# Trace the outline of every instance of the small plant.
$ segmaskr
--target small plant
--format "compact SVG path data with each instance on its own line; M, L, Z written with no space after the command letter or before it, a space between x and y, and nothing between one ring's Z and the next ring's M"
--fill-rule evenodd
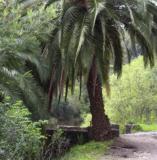
M64 137L63 132L61 129L57 129L59 130L56 130L50 138L48 138L48 144L45 144L45 146L43 150L42 151L40 158L40 160L51 160L51 159L59 157L63 155L68 150L70 143L70 141Z
M5 97L4 103L0 103L0 159L7 160L35 160L38 156L40 152L42 145L42 141L45 137L41 134L41 126L46 121L32 122L30 118L29 118L31 114L30 113L23 105L21 101L18 101L14 103L13 104L8 96L6 99Z
M143 128L139 125L133 125L132 129L134 133L135 132L143 131Z

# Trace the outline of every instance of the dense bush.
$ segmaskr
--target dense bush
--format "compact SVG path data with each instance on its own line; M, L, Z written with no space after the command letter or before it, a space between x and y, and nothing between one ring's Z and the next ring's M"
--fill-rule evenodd
M157 67L152 68L144 68L142 61L142 57L140 57L136 59L130 64L126 64L123 69L123 73L121 77L117 80L117 77L113 75L111 77L111 93L110 97L106 98L106 108L109 116L112 121L120 124L135 123L133 124L142 123L149 123L147 124L156 123L157 121L157 110L156 106L157 102L157 82L156 84L157 76Z
M53 111L52 116L56 118L59 125L77 125L79 126L82 121L81 114L79 107L79 106L72 104L68 102L60 102L60 104L57 104L53 105Z
M60 157L63 156L70 147L71 146L70 144L70 140L65 137L63 131L60 129L59 129L55 131L52 136L47 139L47 142L43 148L43 149L40 155L40 160L52 160Z
M41 133L41 126L44 122L45 121L37 122L32 122L29 117L30 116L30 112L24 107L21 101L17 101L16 103L11 103L10 98L7 97L3 103L0 103L0 159L5 160L34 160L39 156L42 145L42 141L44 137Z
M76 84L75 89L75 93L73 95L69 95L69 96L66 101L62 98L59 104L58 101L59 100L54 100L53 104L52 105L52 113L51 115L55 118L56 118L59 125L67 125L80 126L84 118L82 115L84 115L90 112L89 109L89 105L87 92L85 86L83 86L82 93L81 92L82 96L80 98L79 91L79 86L80 85Z

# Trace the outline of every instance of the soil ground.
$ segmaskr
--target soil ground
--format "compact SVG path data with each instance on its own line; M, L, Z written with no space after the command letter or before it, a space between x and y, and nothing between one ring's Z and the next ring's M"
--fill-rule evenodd
M157 132L151 132L147 133L138 133L125 135L121 135L120 137L116 139L115 143L113 144L111 148L106 155L105 155L99 160L157 160Z

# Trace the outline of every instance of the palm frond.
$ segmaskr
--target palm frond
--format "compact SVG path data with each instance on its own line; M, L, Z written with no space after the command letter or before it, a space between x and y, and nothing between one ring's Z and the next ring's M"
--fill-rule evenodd
M152 40L152 27L155 32L155 28L156 24L152 24L153 16L154 18L154 23L155 23L156 12L150 9L153 5L147 1L131 0L105 0L107 1L99 0L94 0L90 1L88 0L86 1L73 1L65 2L62 6L62 12L60 15L60 21L61 21L57 38L59 43L57 45L61 59L58 61L61 61L57 64L61 66L57 69L56 80L53 84L57 84L56 89L62 86L60 82L62 78L62 70L64 69L65 74L64 83L66 87L65 92L65 99L67 98L69 86L73 92L75 84L75 81L79 79L80 83L80 91L82 84L82 77L86 83L88 79L88 75L93 61L93 57L96 57L97 74L99 74L109 92L109 76L110 64L113 64L115 73L120 76L122 72L123 59L127 57L130 61L132 57L137 53L136 46L140 47L141 51L143 55L145 64L149 63L152 67L154 64L154 55L153 57L154 46L150 43ZM57 53L54 49L51 53L52 59L55 59ZM130 46L127 44L133 44Z

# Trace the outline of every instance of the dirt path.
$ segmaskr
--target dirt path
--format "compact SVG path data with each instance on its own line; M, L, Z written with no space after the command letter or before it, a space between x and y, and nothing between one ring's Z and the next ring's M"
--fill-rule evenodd
M157 160L157 132L152 132L148 133L139 133L133 134L123 135L117 139L111 148L111 149L107 154L103 156L100 160Z

